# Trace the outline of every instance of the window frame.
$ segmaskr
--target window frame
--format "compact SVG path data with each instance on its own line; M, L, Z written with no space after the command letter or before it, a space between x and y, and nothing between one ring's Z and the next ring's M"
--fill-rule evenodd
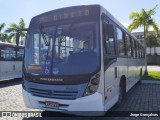
M127 57L126 52L126 47L125 43L126 45L125 37L125 33L121 28L116 26L116 36L117 46L118 56L123 57ZM120 46L119 46L118 33L117 29L119 29L121 31L122 35L122 40L121 44L122 42L122 49L123 47L122 51L123 49L123 54L121 56L119 50Z
M102 32L103 46L103 52L104 56L112 56L112 57L116 56L116 50L115 37L111 38L109 38L109 37L108 35L108 39L107 41L106 37L108 33L109 35L107 28L107 24L112 24L111 21L108 20L104 18L103 20L102 18ZM114 46L108 45L114 49L110 50L109 54L108 52L107 54L107 47L106 42L108 41L109 43L110 45L110 40L109 39L113 39L113 45ZM115 32L115 29L114 30Z

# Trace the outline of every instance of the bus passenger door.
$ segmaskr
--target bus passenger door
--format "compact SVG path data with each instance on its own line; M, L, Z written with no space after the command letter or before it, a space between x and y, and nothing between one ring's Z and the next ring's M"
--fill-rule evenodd
M116 91L117 75L116 59L115 42L114 32L114 28L113 24L109 24L109 22L105 21L104 20L102 25L103 27L103 47L104 53L103 51L104 55L104 75L105 81L104 85L105 83L104 98L105 109L106 111L114 104L115 104L116 101L112 103L110 103L118 92L118 88Z

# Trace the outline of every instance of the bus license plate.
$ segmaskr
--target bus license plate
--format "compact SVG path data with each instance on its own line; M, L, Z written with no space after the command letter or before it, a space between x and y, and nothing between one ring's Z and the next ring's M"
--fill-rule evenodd
M50 101L45 101L45 105L48 107L51 107L57 109L59 108L59 103Z

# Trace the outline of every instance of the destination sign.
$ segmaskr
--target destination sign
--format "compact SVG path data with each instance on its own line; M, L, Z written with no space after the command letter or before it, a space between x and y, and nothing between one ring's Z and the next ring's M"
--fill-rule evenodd
M86 10L81 10L75 11L65 12L65 11L61 13L55 14L49 14L38 18L39 23L46 23L51 21L55 22L53 21L58 21L72 18L84 16L89 16L90 14L90 13L89 9L84 9Z
M33 18L31 22L30 27L34 26L36 24L42 24L58 22L64 20L72 19L77 18L78 20L81 16L81 18L86 17L90 17L91 19L96 16L99 17L98 14L99 10L97 6L96 7L94 6L90 7L76 7L64 8L56 10L55 10L45 13L42 14Z

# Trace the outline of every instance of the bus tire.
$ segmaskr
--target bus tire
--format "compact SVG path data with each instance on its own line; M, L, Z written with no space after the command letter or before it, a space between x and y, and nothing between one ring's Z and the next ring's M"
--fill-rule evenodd
M117 105L120 106L121 105L123 101L126 96L126 80L125 76L122 76L120 81L119 88L119 95Z

